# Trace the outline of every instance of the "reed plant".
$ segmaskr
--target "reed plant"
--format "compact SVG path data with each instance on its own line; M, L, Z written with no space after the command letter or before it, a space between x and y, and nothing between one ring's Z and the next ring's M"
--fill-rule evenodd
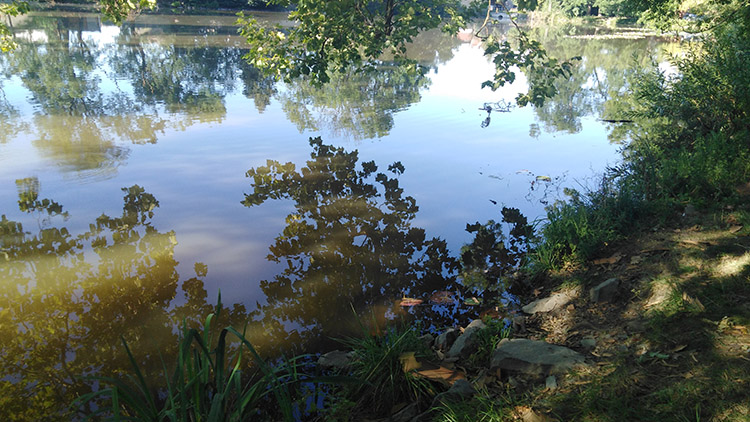
M223 328L215 339L212 328L221 311L221 298L214 311L206 319L202 331L189 327L184 322L174 370L170 374L162 357L163 379L160 387L154 387L158 382L150 382L141 370L133 353L124 338L122 342L133 370L122 379L110 377L89 377L105 387L79 398L73 405L78 406L94 401L98 404L95 409L86 419L113 421L172 421L189 422L238 421L266 419L291 421L295 419L295 403L292 392L294 387L312 380L300 372L305 356L282 360L279 364L271 365L263 359L245 335L232 327ZM238 344L229 343L230 336L236 339ZM251 368L253 374L242 371Z
M343 340L353 350L352 376L360 382L349 388L348 395L356 404L357 411L371 413L378 416L390 414L393 407L401 403L410 403L424 401L435 394L434 388L428 380L415 374L416 366L418 360L432 357L432 352L419 336L418 330L413 327L391 327L380 333L373 334L365 329L362 337Z

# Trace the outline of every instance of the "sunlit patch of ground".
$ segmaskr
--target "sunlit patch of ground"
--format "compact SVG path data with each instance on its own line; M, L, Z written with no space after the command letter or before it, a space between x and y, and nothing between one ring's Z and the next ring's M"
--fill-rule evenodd
M542 297L556 290L555 286L575 284L582 288L581 294L567 307L526 318L526 332L519 335L566 346L586 355L589 366L559 379L557 389L546 388L543 381L529 381L513 387L528 393L519 405L532 409L547 420L618 421L750 421L748 394L750 387L750 239L746 230L723 218L701 216L702 221L712 221L711 227L695 225L696 217L677 228L647 232L607 249L594 264L557 275L548 281L547 288L541 287ZM595 304L588 300L588 289L611 277L617 277L621 282L616 299L611 302Z

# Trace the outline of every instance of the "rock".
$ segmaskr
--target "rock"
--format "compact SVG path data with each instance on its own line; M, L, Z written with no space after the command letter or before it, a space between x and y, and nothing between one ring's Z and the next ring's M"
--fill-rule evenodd
M394 422L408 422L415 418L419 413L419 409L418 404L419 403L415 402L404 407L390 417L389 421Z
M511 372L519 372L534 375L558 375L566 372L576 365L584 362L583 355L565 347L550 344L545 342L518 338L520 339L504 339L498 345L492 356L490 368L493 371L499 369Z
M427 348L431 347L435 339L431 334L427 333L419 337L420 341L421 339Z
M557 388L557 381L555 375L551 375L546 378L545 383L547 389L553 390Z
M629 332L633 333L634 332L641 332L645 331L645 323L642 321L637 319L633 319L635 320L628 321L625 325Z
M540 299L530 303L522 307L523 312L532 315L539 312L549 312L563 307L572 301L574 298L574 293L569 291L554 294L546 298Z
M581 339L580 343L581 347L588 350L593 349L596 347L597 342L595 338L592 338L589 337Z
M518 333L522 333L526 332L526 317L520 315L515 317L512 320L512 327L514 332Z
M345 369L349 367L351 363L351 356L350 352L346 352L338 350L336 350L324 354L319 357L317 364L322 367L326 368Z
M550 422L551 418L541 413L537 412L530 408L522 406L517 406L515 410L517 415L522 422Z
M619 282L617 278L610 278L590 290L590 300L595 303L602 302L607 302L612 301L616 293L619 286Z
M473 321L465 328L463 333L456 340L446 354L447 359L454 358L458 358L462 359L467 358L477 350L477 342L476 338L479 331L486 326L481 320L478 319Z
M445 351L449 349L461 333L459 331L453 328L447 328L446 331L438 336L435 342L435 348L438 350Z
M476 392L476 391L470 382L464 379L460 379L455 381L451 387L446 393L446 394L451 396L465 398L469 398L473 396Z

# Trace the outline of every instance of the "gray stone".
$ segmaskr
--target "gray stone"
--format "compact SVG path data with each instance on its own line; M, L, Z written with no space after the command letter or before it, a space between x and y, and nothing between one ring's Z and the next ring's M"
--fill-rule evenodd
M476 351L478 345L477 342L477 333L486 326L481 320L477 319L469 324L464 330L464 331L456 340L448 351L446 355L447 358L460 358L462 359L467 358Z
M431 347L435 339L435 337L428 333L419 337L421 341L422 340L426 347Z
M545 342L526 339L504 339L498 345L492 356L490 370L494 371L500 369L511 372L517 372L534 375L558 375L566 372L576 365L584 362L584 357L580 354L565 347L550 344Z
M589 349L594 349L596 346L597 342L595 338L592 338L589 337L581 339L580 343L581 347L588 350Z
M646 327L645 326L644 322L640 320L635 319L630 321L626 322L626 327L631 333L636 332L640 332L644 331Z
M415 402L406 406L391 416L390 421L395 422L408 422L418 416L419 410L418 403Z
M530 303L522 307L523 312L529 314L535 314L539 312L549 312L563 307L569 303L575 298L572 292L562 292L560 293L556 293L546 298L540 299Z
M470 324L465 327L464 332L470 329L477 328L485 328L486 324L480 319L474 319L476 320L472 320Z
M447 328L445 332L444 332L438 336L435 342L435 349L443 351L448 350L458 337L461 333L459 331L453 328Z
M512 327L514 332L519 333L525 333L526 331L526 317L525 317L521 315L514 317L512 320Z
M320 356L317 362L319 366L326 368L344 369L349 367L351 363L351 353L338 350L336 350L324 354Z
M555 376L551 375L546 378L545 383L547 389L553 390L557 388L557 380Z
M460 379L455 381L446 394L456 397L467 398L472 397L476 392L476 391L470 382L464 379Z
M595 303L602 302L608 302L613 300L619 286L619 281L615 278L610 278L590 290L590 300Z

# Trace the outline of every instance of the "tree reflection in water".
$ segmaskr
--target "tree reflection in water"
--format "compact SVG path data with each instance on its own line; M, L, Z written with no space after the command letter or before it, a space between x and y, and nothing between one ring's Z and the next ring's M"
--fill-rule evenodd
M421 100L421 90L428 87L430 80L419 72L395 65L382 64L370 72L356 71L352 70L345 74L338 73L331 75L331 81L323 86L319 86L308 79L298 79L288 84L286 90L278 92L276 96L282 105L288 120L295 124L300 132L307 130L325 130L335 137L345 136L357 140L384 137L392 130L394 123L393 118L394 114Z
M201 277L207 272L204 265L196 264L197 276L182 282L184 305L170 306L177 295L179 278L173 253L176 242L174 232L160 232L151 222L159 201L137 185L124 189L122 216L112 217L103 214L90 224L86 232L76 235L57 223L68 218L62 206L54 201L39 198L40 184L35 178L17 180L20 210L37 218L38 230L31 231L3 215L0 221L0 359L3 370L0 380L0 419L6 421L71 420L74 416L68 407L76 397L92 390L91 382L80 377L89 375L114 376L131 368L122 348L120 336L125 338L148 373L158 374L162 366L161 355L168 360L177 344L176 327L185 319L191 326L210 311ZM248 316L243 306L235 306L220 323L242 325Z
M271 199L291 199L295 205L294 211L286 217L286 226L270 248L269 260L286 264L284 271L273 279L260 282L267 301L260 309L266 334L278 338L293 338L297 344L325 342L328 336L349 332L357 327L353 310L367 320L372 311L378 319L399 312L397 300L405 295L429 297L432 292L456 287L456 260L448 254L445 241L437 238L427 238L424 230L410 225L418 210L415 199L404 194L397 177L405 170L399 162L393 163L382 173L373 161L359 163L358 151L350 152L324 144L320 138L309 139L313 150L305 166L298 170L294 164L269 160L267 165L249 170L246 175L252 179L253 192L246 195L243 202L247 207L258 206Z

